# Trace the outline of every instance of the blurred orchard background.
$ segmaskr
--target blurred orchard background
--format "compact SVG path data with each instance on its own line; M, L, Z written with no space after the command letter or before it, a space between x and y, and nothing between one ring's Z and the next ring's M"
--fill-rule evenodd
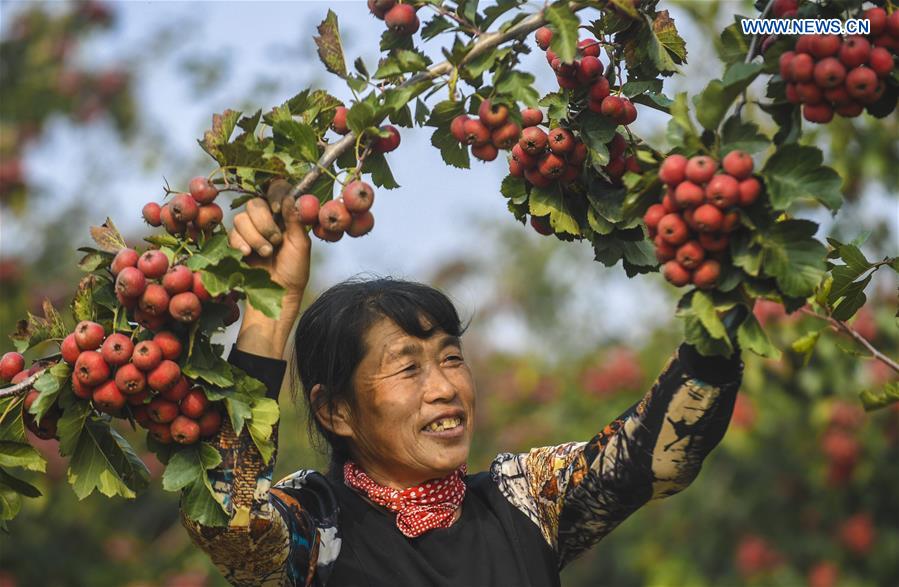
M214 164L195 144L216 111L270 109L305 87L323 87L342 99L347 91L319 65L311 36L329 7L338 14L347 55L376 63L379 32L363 2L4 2L0 2L0 319L3 335L45 298L64 308L79 278L77 247L89 244L88 226L110 217L134 245L148 232L139 217L144 202L161 200L165 182L183 190L191 176L210 173ZM310 297L341 279L364 272L420 280L447 290L472 323L465 342L481 393L472 468L483 469L497 452L588 438L645 392L682 337L673 316L675 295L657 274L629 280L618 267L608 269L593 261L589 246L544 238L513 221L498 190L506 167L499 161L462 170L445 167L424 129L404 130L400 149L389 157L401 189L378 192L373 234L333 245L316 240ZM563 574L564 586L681 586L736 585L882 586L899 584L899 406L865 414L856 394L887 382L892 374L878 362L841 352L853 342L826 330L811 357L790 350L806 317L782 315L777 306L758 305L755 313L773 332L784 358L774 362L746 354L745 383L727 436L687 492L644 508ZM36 478L44 497L24 500L23 511L0 537L0 587L44 585L207 586L226 584L180 527L176 497L155 486L132 503L94 495L79 503L68 487L53 441L42 443L50 463L49 477ZM836 217L811 207L802 213L822 223L824 235L871 233L863 249L870 259L899 253L899 120L838 119L805 138L821 147L845 180L847 202ZM666 94L696 90L718 72L716 33L737 14L753 14L748 2L665 1L689 47L687 74L666 81ZM869 287L869 302L854 321L856 329L892 358L899 354L895 276L881 271ZM284 392L277 477L324 462L309 446L303 416ZM640 107L637 133L662 145L666 116ZM542 94L553 81L537 53L529 55ZM161 466L146 452L147 463L157 476ZM13 348L3 336L0 353Z

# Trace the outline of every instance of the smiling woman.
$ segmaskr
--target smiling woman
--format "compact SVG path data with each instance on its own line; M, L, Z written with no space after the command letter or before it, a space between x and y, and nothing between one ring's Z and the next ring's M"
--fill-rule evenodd
M499 454L487 471L469 475L466 468L476 407L475 382L463 355L461 339L464 330L454 307L444 294L425 285L389 279L344 282L325 292L305 311L296 329L295 352L311 426L327 443L332 463L325 473L302 469L272 486L273 462L264 464L246 430L237 437L226 421L216 441L223 463L208 474L231 520L225 528L205 527L182 517L194 541L205 550L230 582L237 585L396 586L559 586L559 571L651 499L669 496L685 488L698 474L703 459L725 434L743 372L740 358L703 358L690 346L683 343L644 398L589 440L533 449L525 454ZM278 395L287 364L281 359L308 281L310 242L290 199L281 203L286 219L283 231L273 220L267 204L259 198L236 217L229 241L286 288L281 317L273 321L248 305L230 361L266 383L271 398Z

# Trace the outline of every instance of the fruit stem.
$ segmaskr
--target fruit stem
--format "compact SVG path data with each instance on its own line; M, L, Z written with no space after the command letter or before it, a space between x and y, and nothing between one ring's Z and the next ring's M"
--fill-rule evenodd
M756 46L758 39L758 35L756 32L752 37L750 43L744 63L749 63L753 60ZM775 0L769 0L767 4L759 16L760 19L765 17L771 9Z

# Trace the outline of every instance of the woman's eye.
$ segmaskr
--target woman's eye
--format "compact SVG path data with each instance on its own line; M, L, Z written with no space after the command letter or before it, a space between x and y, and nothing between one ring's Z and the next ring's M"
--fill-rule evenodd
M460 355L454 355L456 354L447 356L446 360L452 362L460 362L464 361L463 357Z

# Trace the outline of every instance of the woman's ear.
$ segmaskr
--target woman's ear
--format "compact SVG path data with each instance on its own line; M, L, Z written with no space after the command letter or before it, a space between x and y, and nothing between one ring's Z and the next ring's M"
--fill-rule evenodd
M349 407L344 401L339 401L332 411L327 402L322 402L316 411L315 416L318 421L325 429L338 436L351 438L355 435L351 424L350 411ZM315 384L310 392L310 401L311 405L319 405L319 401L321 394L326 392L324 386L320 384Z

